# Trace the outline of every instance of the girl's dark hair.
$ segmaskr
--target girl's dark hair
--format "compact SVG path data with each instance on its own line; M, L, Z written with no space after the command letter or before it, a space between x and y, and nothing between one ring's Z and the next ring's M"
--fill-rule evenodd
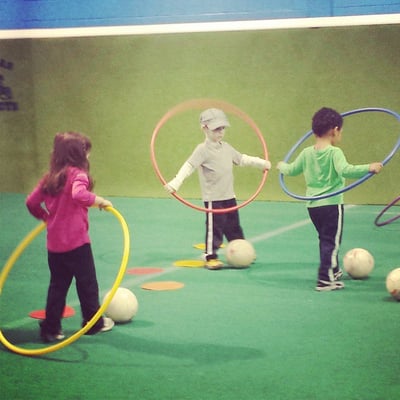
M322 136L331 129L336 128L341 129L343 125L343 118L338 112L331 108L323 107L315 113L312 119L312 130L316 136Z
M66 182L67 176L67 169L71 166L84 170L89 175L89 190L93 189L93 181L89 173L89 167L88 154L91 149L91 143L89 138L77 132L64 132L60 133L57 133L54 139L53 148L50 160L50 167L48 172L44 177L42 184L42 190L47 194L54 196L58 194L63 188Z

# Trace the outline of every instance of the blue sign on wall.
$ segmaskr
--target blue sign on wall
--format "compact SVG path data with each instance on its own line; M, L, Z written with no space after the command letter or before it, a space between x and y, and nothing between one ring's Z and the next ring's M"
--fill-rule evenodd
M13 66L13 62L7 60L0 57L0 111L18 111L18 102L14 101L13 94L11 87L7 85L7 74L12 72Z

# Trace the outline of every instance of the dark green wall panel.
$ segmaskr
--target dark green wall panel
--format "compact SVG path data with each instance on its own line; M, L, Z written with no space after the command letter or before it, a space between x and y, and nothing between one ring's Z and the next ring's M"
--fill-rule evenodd
M60 130L75 129L86 133L93 139L92 170L97 182L97 191L105 195L152 197L166 196L152 168L149 149L152 133L159 119L174 105L193 98L215 98L234 104L252 117L262 131L267 143L271 161L275 165L310 127L311 115L322 106L331 106L342 112L361 107L384 107L400 112L399 83L397 77L400 65L400 26L380 26L240 32L204 33L85 38L37 39L21 43L31 51L28 70L32 75L32 100L27 108L34 111L34 125L18 122L23 139L19 144L32 143L32 132L39 146L32 148L28 156L38 167L27 170L20 187L1 182L1 191L26 191L47 167L49 151L54 134ZM391 150L399 135L399 124L389 116L364 115L346 118L342 147L353 164L380 160ZM191 110L173 117L161 130L157 142L159 162L166 179L171 178L196 144L203 140L198 123L198 110ZM397 174L399 162L397 154L381 174L346 195L346 202L363 203L386 203L398 194ZM225 138L244 152L261 156L262 150L253 131L237 117L231 115L232 125ZM253 193L260 179L259 171L237 170L237 196L242 199ZM273 169L259 198L269 200L289 200L279 187L277 171ZM193 176L182 186L182 195L191 198L199 198L197 177ZM7 141L7 132L14 129L15 121L6 120L0 134L1 142ZM288 179L292 191L302 194L302 180ZM22 42L1 41L0 50L13 48ZM16 63L23 63L27 55L14 51L12 56ZM21 160L7 158L7 163L18 169Z

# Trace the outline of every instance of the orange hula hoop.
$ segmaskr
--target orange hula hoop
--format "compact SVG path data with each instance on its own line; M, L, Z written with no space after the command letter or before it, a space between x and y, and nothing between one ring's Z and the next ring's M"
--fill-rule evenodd
M264 159L268 160L268 152L266 143L261 131L252 118L251 118L239 108L225 101L212 99L193 99L180 103L172 108L160 119L155 128L152 135L150 147L151 161L156 174L164 186L167 183L162 174L158 165L155 154L155 142L160 130L168 120L181 113L193 109L203 109L211 107L219 108L240 118L250 126L256 134L262 146ZM263 172L262 178L256 190L248 199L233 207L218 209L207 208L198 206L186 200L176 193L171 194L179 201L185 205L202 212L213 213L228 213L239 209L247 205L251 202L258 196L264 185L268 174L268 169Z

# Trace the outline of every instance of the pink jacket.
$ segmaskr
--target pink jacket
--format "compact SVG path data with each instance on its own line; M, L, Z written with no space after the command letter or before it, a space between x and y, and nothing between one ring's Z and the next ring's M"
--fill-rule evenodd
M90 243L88 217L88 208L94 204L96 195L88 190L89 180L86 172L75 167L69 167L67 174L67 181L62 191L55 197L44 194L41 189L42 181L40 181L33 191L29 194L26 200L26 205L30 213L36 218L47 222L47 249L52 252L66 252L77 248L87 243Z

